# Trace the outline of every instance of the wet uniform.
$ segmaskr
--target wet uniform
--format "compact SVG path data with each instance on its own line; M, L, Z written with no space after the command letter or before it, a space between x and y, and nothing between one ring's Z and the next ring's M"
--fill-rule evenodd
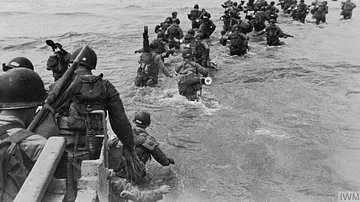
M133 129L134 136L135 150L137 155L141 161L145 164L149 161L150 161L152 157L163 166L167 166L171 163L170 162L169 158L165 155L159 147L158 148L159 143L157 143L155 138L149 135L145 129L137 126L136 125Z

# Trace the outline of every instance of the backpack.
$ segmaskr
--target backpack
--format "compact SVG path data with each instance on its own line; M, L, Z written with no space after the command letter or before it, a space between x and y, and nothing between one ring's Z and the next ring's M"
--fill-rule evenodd
M142 53L142 55L140 57L140 66L137 71L137 74L140 76L144 77L155 78L159 71L155 62L156 58L158 55L152 52L148 53Z
M273 26L271 26L268 28L267 37L268 38L277 38L278 36L278 31L277 27Z
M238 33L233 33L229 35L230 43L230 50L233 51L239 50L242 49L243 45L244 45L244 41L241 38Z
M79 93L75 94L74 99L73 97L73 102L70 106L70 115L68 121L68 125L70 129L80 130L85 129L89 123L92 129L103 129L101 116L97 115L91 115L91 119L89 113L94 110L101 110L106 111L106 102L105 104L106 96L106 92L105 83L103 79L102 81L103 73L98 76L88 76L84 77L79 75L82 81L82 87Z
M191 85L196 84L200 82L200 78L198 74L197 69L193 61L191 61L186 64L184 63L182 68L179 73L180 73L179 82L180 84ZM189 65L192 67L187 67L184 65ZM195 66L195 68L196 69L191 68Z
M25 181L28 174L28 171L24 165L22 157L24 157L20 148L15 144L28 137L31 133L21 133L17 132L10 136L6 136L6 128L0 126L0 137L7 137L3 140L0 140L0 201L7 202L14 200L21 187Z

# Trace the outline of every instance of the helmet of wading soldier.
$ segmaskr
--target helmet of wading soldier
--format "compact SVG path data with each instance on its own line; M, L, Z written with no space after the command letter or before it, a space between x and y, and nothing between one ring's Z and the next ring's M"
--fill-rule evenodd
M89 48L84 55L83 58L80 59L80 64L81 64L88 67L92 69L96 69L95 68L97 64L97 56L94 50L90 48ZM74 61L82 49L83 48L79 48L71 55L70 62L71 64Z
M150 114L148 112L140 111L142 112L138 112L135 116L133 120L134 123L140 126L147 127L149 126L151 122L150 118Z
M149 46L150 48L150 49L154 50L158 49L159 45L157 42L153 41L154 42L151 42Z
M191 58L192 54L192 53L191 49L184 49L182 52L182 57L185 58Z
M3 70L4 72L10 70L8 69L12 69L20 67L27 68L33 70L34 70L34 67L32 63L28 58L24 57L17 57L13 59L6 65L7 64L3 63Z
M0 110L7 109L21 109L34 107L44 102L47 97L43 82L39 75L35 72L29 69L25 68L16 68L8 71L0 75Z

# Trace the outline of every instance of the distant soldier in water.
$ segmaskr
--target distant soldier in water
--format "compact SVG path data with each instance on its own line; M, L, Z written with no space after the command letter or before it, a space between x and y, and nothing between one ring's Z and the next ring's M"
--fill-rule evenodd
M171 19L172 17L172 22L174 22L177 18L178 20L177 15L178 13L175 11L172 12L172 16Z
M342 8L341 6L342 11L340 15L343 15L343 19L351 19L352 15L352 12L355 7L356 9L356 5L352 2L350 1L352 0L347 0L347 1L342 3Z
M159 46L157 42L152 42L149 47L150 47L150 52L145 51L141 54L139 62L140 66L137 71L137 75L135 79L135 85L141 87L148 86L153 87L158 83L158 79L159 71L160 70L168 77L172 78L172 77L169 73L164 65L162 58L157 52Z
M189 34L185 35L185 41L184 39L185 48L187 48L191 49L192 53L192 61L194 61L204 67L210 67L210 59L209 57L210 49L208 45L205 41L201 40L202 36L202 33L197 33L196 36L196 38L193 36Z
M276 21L278 17L278 15L277 13L279 13L279 9L275 7L275 2L273 1L271 1L269 6L267 7L266 11L270 17L270 18L274 18Z
M281 29L281 28L275 25L275 21L274 19L270 19L270 25L266 27L266 29L259 32L256 36L266 33L267 43L267 45L271 46L284 45L285 43L280 41L279 38L285 37L284 38L288 37L292 37L293 36L284 33Z
M164 33L163 32L159 32L157 35L157 38L153 40L152 45L153 48L157 46L156 45L157 43L158 47L156 51L156 53L160 55L163 62L164 62L164 59L169 57L170 55L174 54L174 50L169 48L169 45L167 41ZM144 52L143 48L140 49L135 51L135 53L140 53Z
M170 27L172 23L172 19L171 17L167 17L164 22L162 22L158 25L155 26L155 33L157 33L161 32L165 33L168 27Z
M211 15L209 14L205 14L203 17L203 21L200 26L199 31L199 32L203 33L203 37L204 39L208 39L215 30L216 28L216 26L210 18Z
M309 9L307 5L304 2L304 0L300 0L300 2L294 12L296 12L296 19L294 20L297 20L303 23L305 23L305 19L308 13L309 13Z
M316 22L315 22L317 25L321 23L326 23L326 15L328 12L328 10L327 1L323 1L321 5L318 6L315 10L314 16L316 20Z
M180 47L180 41L183 37L184 35L182 30L179 25L180 24L180 20L178 18L174 20L172 25L169 27L167 29L165 33L167 36L168 41L169 43L169 47L170 49L174 48L179 49Z
M205 77L207 76L208 72L206 68L205 68L193 61L191 61L192 55L192 54L191 50L187 48L183 50L182 55L184 61L179 65L175 68L175 72L179 74L179 78L178 85L180 95L181 95L185 96L188 100L193 101L194 101L199 98L198 97L197 92L202 89L200 74L201 74Z
M200 5L196 4L194 5L194 9L190 11L190 13L188 15L188 19L191 21L192 25L192 29L194 29L199 28L200 24L200 20L199 18L201 14L201 11L199 10L199 6Z
M260 31L266 28L266 26L265 21L269 21L270 20L270 16L267 12L266 14L265 9L267 8L263 7L262 6L261 10L257 11L255 14L254 20L252 21L254 28L255 31Z
M248 48L248 41L249 37L242 33L241 34L241 29L239 25L235 25L237 26L234 26L233 31L226 37L228 38L223 39L221 39L225 41L221 44L224 45L226 45L226 41L229 40L230 42L230 55L236 55L241 56L245 54L247 52Z

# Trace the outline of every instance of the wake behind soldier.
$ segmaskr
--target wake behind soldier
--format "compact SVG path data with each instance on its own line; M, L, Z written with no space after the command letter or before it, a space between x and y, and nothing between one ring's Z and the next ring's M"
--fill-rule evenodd
M19 68L11 69L0 75L0 136L1 142L0 147L1 171L0 186L1 188L0 201L6 202L13 201L25 180L34 163L36 162L45 145L47 140L41 136L25 130L31 122L39 105L43 103L47 96L43 82L38 74L27 68ZM2 161L5 157L10 158L6 161Z

